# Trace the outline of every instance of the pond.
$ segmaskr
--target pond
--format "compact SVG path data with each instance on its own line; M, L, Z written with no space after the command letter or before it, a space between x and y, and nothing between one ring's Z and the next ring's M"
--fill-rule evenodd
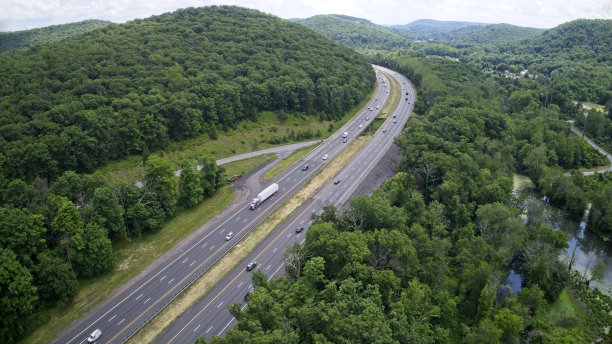
M600 291L612 297L612 245L602 239L595 233L586 230L586 221L578 222L570 220L564 217L562 211L550 205L546 205L544 217L546 222L557 230L561 230L568 235L568 247L564 253L559 258L568 264L573 252L574 256L574 262L572 268L582 274L586 273L588 277L590 269L601 260L606 266L603 282L590 284L596 286ZM538 195L533 191L531 182L528 177L515 175L515 192L521 193L527 197L526 201L536 201L545 202L545 197ZM511 271L509 276L504 283L510 284L512 293L520 291L520 287L516 291L516 284L518 280L520 285L520 275L513 271Z

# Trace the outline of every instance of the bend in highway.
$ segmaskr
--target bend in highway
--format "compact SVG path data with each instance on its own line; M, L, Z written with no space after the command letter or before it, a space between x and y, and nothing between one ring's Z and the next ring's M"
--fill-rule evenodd
M55 343L85 343L90 333L97 329L103 331L98 343L123 343L159 312L254 228L321 169L327 163L343 150L347 145L343 143L342 132L348 132L348 141L352 141L364 129L364 117L371 117L366 123L373 121L379 110L371 110L364 108L351 120L312 151L285 171L273 181L279 185L279 192L254 210L250 210L248 200L241 205L227 218L210 221L204 225L201 234L190 237L176 246L181 248L172 254L165 255L151 265L153 268L139 275L125 285L112 297L91 311L62 334ZM378 74L378 85L374 96L376 100L368 101L368 108L385 103L388 97L385 75ZM233 238L225 241L225 237L231 230L234 234ZM303 172L301 167L307 163L310 168ZM328 155L330 160L322 160L323 155ZM272 183L268 181L263 187ZM397 124L398 132L401 128Z
M375 67L396 79L402 93L398 105L369 142L329 181L307 202L301 205L287 221L279 226L269 235L233 270L211 289L209 293L176 320L156 339L156 343L187 343L203 336L209 339L213 336L222 336L235 324L235 320L226 307L235 302L243 303L242 310L247 307L245 300L246 294L252 290L251 272L244 270L247 264L255 260L258 264L255 269L260 269L270 278L283 272L282 256L284 248L297 242L304 243L306 230L311 223L311 213L321 213L323 206L332 205L339 207L348 200L357 187L384 155L393 143L393 138L400 135L402 130L409 118L415 99L415 90L406 78L386 68ZM368 111L355 117L370 124L372 119L366 121L366 117L374 117L368 115ZM384 74L376 72L379 81L386 80ZM305 227L303 231L297 232L296 227ZM339 136L336 141L341 144Z

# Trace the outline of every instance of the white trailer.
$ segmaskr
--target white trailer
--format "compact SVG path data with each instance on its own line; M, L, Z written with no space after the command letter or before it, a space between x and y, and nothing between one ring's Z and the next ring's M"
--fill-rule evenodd
M258 194L257 195L252 201L250 205L250 209L254 209L260 205L260 204L278 191L278 184L274 183L273 183Z

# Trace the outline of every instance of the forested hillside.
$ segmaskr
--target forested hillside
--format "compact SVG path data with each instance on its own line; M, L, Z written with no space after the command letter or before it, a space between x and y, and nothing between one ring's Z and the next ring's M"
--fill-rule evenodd
M493 24L484 26L471 26L454 30L444 35L439 39L453 46L464 46L467 44L501 44L532 37L542 34L545 30L535 28L523 27L507 24Z
M37 45L45 44L59 41L71 36L80 35L102 27L108 26L112 22L99 20L87 20L79 22L57 25L28 30L12 32L0 32L0 52L4 52L9 50L27 48Z
M285 276L268 280L261 271L253 275L254 292L250 294L247 308L235 303L228 308L238 321L224 338L212 338L211 343L273 342L278 343L518 343L589 343L598 339L610 340L604 326L612 322L610 299L596 291L588 293L585 287L594 277L574 275L558 257L567 246L567 236L545 223L540 202L525 203L512 193L514 172L527 173L558 206L565 208L571 216L581 216L586 206L584 186L590 182L579 175L564 177L563 170L600 163L601 158L580 138L570 136L567 123L557 120L561 114L555 105L547 106L533 95L542 89L535 81L491 78L473 66L440 58L407 58L388 53L369 56L373 63L385 65L406 75L419 87L416 114L408 123L407 132L396 141L403 151L398 174L371 195L355 198L344 212L328 205L308 229L305 242L287 248L285 252ZM550 317L551 305L570 294L579 301L579 312ZM511 268L522 276L522 287L513 291L504 282Z
M392 25L389 27L396 29L399 34L408 38L425 40L432 39L439 39L444 35L456 30L472 26L477 27L487 25L489 25L484 23L453 21L441 21L429 19L419 19L421 20L416 20L407 24L397 25Z
M351 17L338 15L317 15L297 22L338 42L355 49L382 49L387 50L406 49L410 47L411 42L405 38L391 32L388 28L374 24L365 19Z
M372 89L375 78L371 65L357 53L302 26L253 10L224 6L182 10L120 25L113 24L87 34L23 51L11 51L0 55L0 172L0 342L9 344L49 320L52 307L69 304L79 289L79 281L101 275L115 267L112 241L122 243L159 230L168 219L212 196L224 182L224 168L218 167L212 155L181 162L182 174L175 178L176 166L151 151L164 147L171 140L178 140L205 133L215 140L217 129L237 126L241 120L252 119L262 110L288 111L325 118L337 118L361 100ZM139 180L109 180L103 173L83 174L110 160L142 151L143 163Z
M374 82L374 74L370 65L357 53L297 24L255 11L234 7L208 7L196 9L192 8L119 25L114 24L87 34L23 51L12 51L0 55L0 75L3 81L0 90L0 174L9 179L20 178L29 181L37 177L54 179L63 171L89 172L108 161L164 147L169 142L208 133L214 138L217 128L235 127L241 120L255 117L260 110L294 111L326 118L336 118L363 98Z

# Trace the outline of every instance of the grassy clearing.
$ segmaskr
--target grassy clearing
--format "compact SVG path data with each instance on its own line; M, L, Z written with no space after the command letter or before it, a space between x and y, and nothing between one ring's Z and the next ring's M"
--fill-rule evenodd
M569 343L587 343L584 334L585 329L583 319L588 316L587 311L583 304L574 297L571 292L564 290L557 300L548 308L547 316L551 323L551 329L548 338L552 343L560 342Z
M309 153L319 145L315 144L310 146L301 148L293 153L288 157L280 162L269 170L262 176L262 180L268 180L273 178L290 166L297 161Z
M214 285L230 271L236 267L257 245L302 204L313 196L332 176L336 174L372 136L361 136L355 140L339 155L325 167L305 185L256 228L235 247L231 250L207 272L171 303L135 335L127 343L150 343L181 314L209 292Z
M240 174L244 175L249 172L269 162L277 159L277 154L267 154L249 158L240 160L228 163L222 165L226 170L226 176L232 176L236 174Z
M581 103L595 110L602 112L602 113L605 112L605 106L599 104L587 102L583 102Z
M277 113L268 111L260 113L254 121L247 120L238 124L236 128L218 132L218 140L212 140L205 134L184 141L171 143L169 147L155 153L172 162L177 168L183 160L189 159L196 160L205 155L211 155L218 159L282 145L329 137L335 130L343 125L350 119L362 108L366 105L373 95L375 88L362 101L337 121L321 121L317 118L306 116L300 113L287 113L285 121L281 122ZM134 155L108 164L98 170L114 179L135 178L139 175L138 171L142 166L142 156ZM311 132L313 137L300 140L292 139L292 131L295 136L301 133ZM269 142L281 142L276 145Z

